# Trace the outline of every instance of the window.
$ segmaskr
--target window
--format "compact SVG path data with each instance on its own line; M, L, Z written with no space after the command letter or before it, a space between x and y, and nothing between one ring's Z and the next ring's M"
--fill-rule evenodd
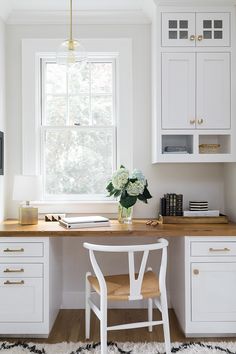
M50 123L49 117L46 117L46 96L57 97L67 97L67 110L69 106L70 93L65 90L61 93L57 93L54 87L46 87L45 83L47 79L47 65L55 64L55 53L62 39L48 39L28 38L22 40L22 168L21 172L26 175L37 174L45 174L46 163L50 160L45 160L46 152L46 142L47 134L54 142L57 138L56 146L65 149L63 140L59 132L74 132L79 140L79 132L94 131L101 131L101 135L97 135L98 139L104 143L105 132L112 137L112 158L110 170L106 169L106 179L110 177L110 171L118 165L122 164L132 169L133 157L133 77L132 52L132 38L106 38L84 39L83 43L90 57L89 65L104 63L108 63L112 69L112 93L102 91L100 96L112 94L112 124L102 126L94 123L98 118L93 116L93 124L81 125L72 125L71 122L80 124L67 114L63 125L58 125ZM93 163L96 168L93 176L94 180L100 178L100 186L103 190L97 192L94 188L91 195L78 189L81 177L77 171L74 180L77 184L77 188L74 193L63 190L54 190L50 194L46 189L42 200L34 205L39 206L40 213L51 213L55 212L66 213L102 213L109 214L117 212L117 202L105 197L107 194L105 190L106 182L102 182L101 175L96 172L101 164L97 157L99 151L95 151ZM54 187L64 175L61 155L58 161L51 153L51 161L58 170L58 175ZM70 145L64 156L67 169L71 158ZM93 92L88 95L91 103L89 117L91 122ZM104 145L104 153L108 153L108 144ZM81 144L80 151L85 151L87 147ZM69 80L65 75L64 83ZM79 170L84 172L84 166ZM92 85L91 78L88 85ZM71 162L71 169L75 168ZM88 144L91 150L92 144ZM80 192L82 194L74 194ZM90 72L92 77L91 67Z
M44 194L46 200L100 200L105 198L106 192L105 188L108 179L116 167L116 148L115 79L115 60L110 58L102 59L91 59L84 65L76 64L68 70L63 65L57 65L53 60L43 58L41 62L41 150L40 158L44 184Z

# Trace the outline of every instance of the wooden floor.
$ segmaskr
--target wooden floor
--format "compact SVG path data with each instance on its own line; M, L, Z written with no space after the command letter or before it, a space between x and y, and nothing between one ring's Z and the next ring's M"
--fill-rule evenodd
M58 315L50 335L48 339L31 339L29 340L35 342L54 343L62 342L64 341L71 342L85 341L84 322L84 310L61 310ZM122 342L126 341L137 342L143 341L150 342L154 341L163 342L163 335L162 326L155 326L152 333L149 333L147 328L113 331L108 332L108 341L118 341ZM134 322L146 320L147 310L133 309L131 310L111 309L108 312L108 320L110 325L117 323ZM181 330L173 310L169 310L169 315L170 321L171 341L174 342L176 341L183 342L193 341L193 338L186 338ZM99 322L96 317L92 313L91 326L91 336L90 341L99 341ZM197 338L197 340L217 341L221 340L236 341L236 335L235 338ZM154 310L154 319L161 319L158 311ZM7 338L1 338L1 340L7 340Z

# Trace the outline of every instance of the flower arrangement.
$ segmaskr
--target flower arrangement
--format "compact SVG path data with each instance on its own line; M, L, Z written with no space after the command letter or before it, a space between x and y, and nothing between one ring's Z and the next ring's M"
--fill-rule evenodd
M114 173L106 188L109 193L109 196L120 197L119 202L121 206L127 209L131 207L135 204L137 200L140 200L146 204L148 199L152 198L152 197L148 190L148 184L146 178L140 170L134 169L130 176L129 171L125 167L121 165L119 169L116 171Z

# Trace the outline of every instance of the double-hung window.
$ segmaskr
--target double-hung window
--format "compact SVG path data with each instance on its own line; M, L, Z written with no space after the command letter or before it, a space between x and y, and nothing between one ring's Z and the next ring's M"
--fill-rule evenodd
M56 64L53 60L45 58L41 59L41 151L40 155L41 167L44 183L44 199L49 200L103 200L106 196L105 188L108 180L116 166L116 114L115 99L116 95L115 60L111 58L96 58L92 57L84 64L75 64L69 70L64 66Z

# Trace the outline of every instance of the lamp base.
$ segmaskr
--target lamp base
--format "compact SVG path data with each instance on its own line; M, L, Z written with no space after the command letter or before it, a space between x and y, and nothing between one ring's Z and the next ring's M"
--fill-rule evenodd
M33 225L38 224L38 208L32 207L23 206L19 207L19 223L22 225Z

